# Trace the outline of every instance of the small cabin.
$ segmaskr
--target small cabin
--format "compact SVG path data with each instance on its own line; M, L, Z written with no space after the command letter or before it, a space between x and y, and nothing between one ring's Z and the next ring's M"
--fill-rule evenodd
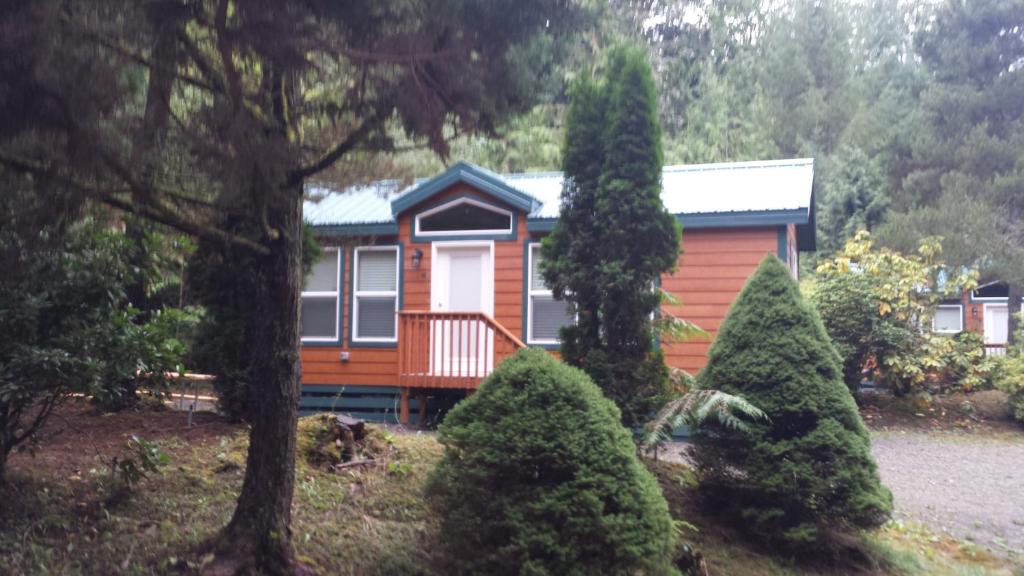
M541 239L552 231L558 218L563 176L559 172L498 174L466 162L459 162L437 176L407 185L391 180L340 190L321 185L308 185L304 213L324 251L305 284L301 300L303 411L335 409L371 419L397 419L407 423L414 411L422 424L434 399L470 394L498 364L521 347L541 347L557 353L559 329L574 319L564 303L554 299L539 273ZM682 251L675 273L661 277L661 286L681 302L667 311L700 325L711 337L661 345L668 364L695 374L704 366L711 342L735 297L766 253L776 254L798 276L800 251L814 250L813 159L796 159L664 167L662 202L683 226Z
M965 291L959 299L946 300L939 304L932 321L932 331L940 333L955 335L965 331L976 333L983 337L986 356L1006 356L1009 331L1009 314L1024 312L1024 298L1011 307L1009 301L1009 285L1001 280L985 283L970 291Z

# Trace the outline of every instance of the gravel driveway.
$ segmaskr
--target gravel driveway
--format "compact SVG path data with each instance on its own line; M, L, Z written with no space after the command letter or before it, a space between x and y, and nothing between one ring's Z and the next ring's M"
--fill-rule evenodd
M887 431L872 432L873 450L883 481L894 493L896 519L918 522L937 532L946 533L958 539L970 541L996 554L1018 558L1024 557L1024 435L972 436L938 432ZM679 453L686 449L687 443L671 443L662 456L668 460L686 460Z
M921 522L932 529L975 543L998 554L1020 557L1024 554L1024 436L985 437L915 432L874 432L873 437L873 450L883 481L893 491L897 518Z

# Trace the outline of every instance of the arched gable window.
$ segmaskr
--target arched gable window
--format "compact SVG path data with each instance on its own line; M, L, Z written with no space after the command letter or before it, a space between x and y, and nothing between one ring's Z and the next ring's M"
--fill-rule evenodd
M463 197L427 210L415 216L415 235L424 237L437 236L451 236L489 234L508 234L513 232L513 217L512 212L469 197Z

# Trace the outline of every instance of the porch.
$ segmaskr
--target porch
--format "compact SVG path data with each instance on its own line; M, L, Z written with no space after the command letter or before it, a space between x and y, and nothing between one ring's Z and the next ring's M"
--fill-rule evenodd
M411 398L415 393L419 399L418 406L424 406L423 393L428 389L463 389L472 393L499 363L527 345L489 315L482 312L464 312L405 310L398 312L398 336L397 341L398 363L398 383L400 387L400 421L408 424Z

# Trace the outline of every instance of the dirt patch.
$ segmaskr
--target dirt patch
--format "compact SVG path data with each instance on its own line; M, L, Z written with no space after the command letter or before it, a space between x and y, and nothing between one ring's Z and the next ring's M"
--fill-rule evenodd
M864 421L873 431L916 431L920 432L937 431L986 435L997 434L1020 435L1024 428L1010 417L1006 394L1000 391L991 390L966 394L960 393L936 396L926 395L898 398L885 394L864 393L858 399L861 415Z
M85 401L70 401L57 409L38 436L32 450L24 450L11 456L9 466L13 472L19 469L30 471L35 475L66 477L78 474L124 453L127 442L134 435L163 444L169 439L175 439L174 444L193 446L219 441L220 437L239 431L244 427L229 422L221 416L210 413L194 413L192 419L192 427L188 427L188 413L167 410L128 410L116 413L103 413ZM172 451L176 448L171 444L166 450Z
M65 574L71 576L99 574L198 574L209 558L205 546L231 518L242 482L248 444L245 426L232 424L213 414L195 414L195 427L188 428L187 412L125 412L108 416L83 403L66 405L44 430L34 458L26 453L12 457L8 485L0 487L0 574ZM423 498L423 484L442 452L432 435L390 432L368 424L367 433L378 445L363 445L360 455L378 454L378 464L336 471L310 465L305 458L297 458L292 529L297 554L324 574L383 576L394 574L437 576L435 529ZM149 474L120 498L111 498L109 464L113 455L125 456L127 441L133 433L144 437L170 456L170 461L157 472ZM300 428L313 424L313 419L300 419Z

